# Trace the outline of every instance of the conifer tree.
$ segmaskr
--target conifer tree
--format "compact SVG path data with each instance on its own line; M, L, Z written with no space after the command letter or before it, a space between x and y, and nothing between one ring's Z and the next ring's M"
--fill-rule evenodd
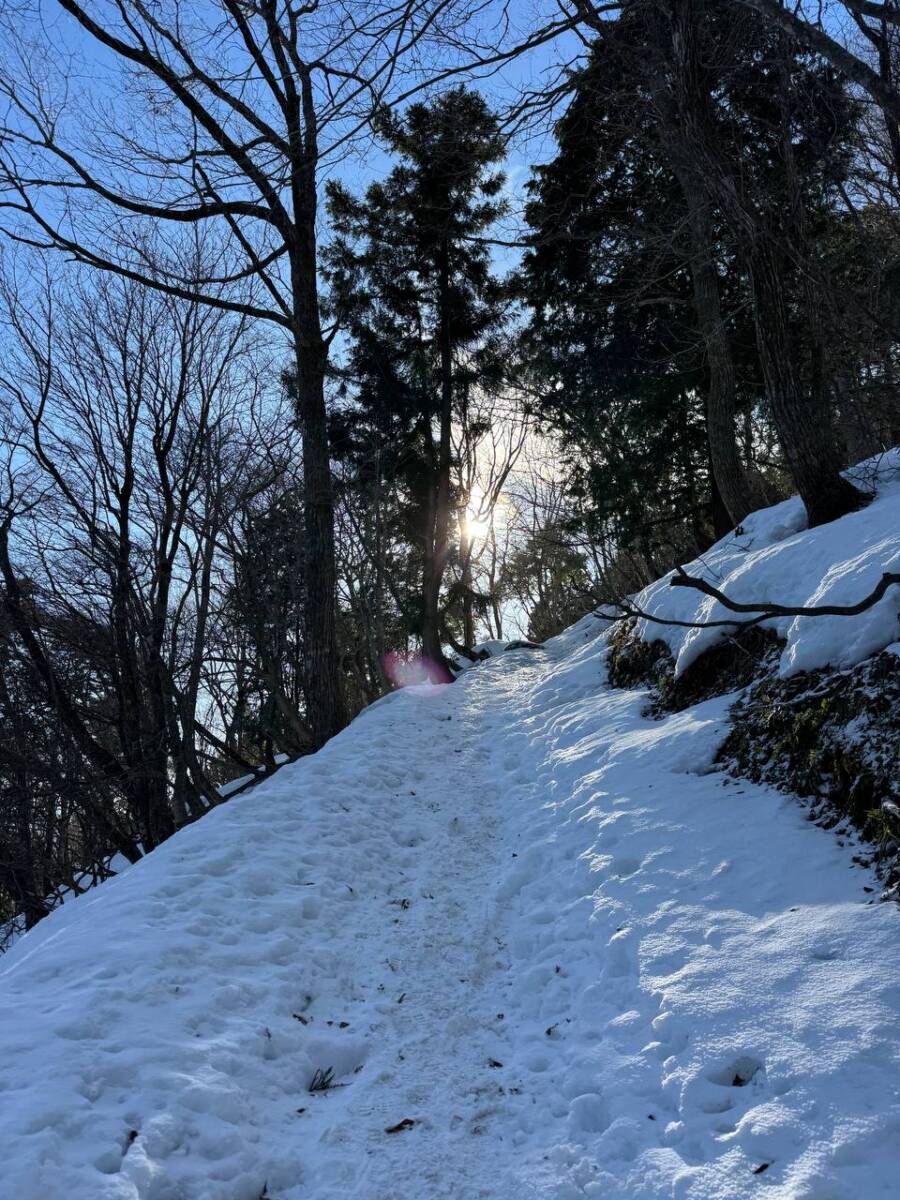
M372 185L360 199L336 183L329 188L328 207L338 235L329 257L335 305L346 321L352 344L346 375L353 384L358 419L389 433L396 451L402 454L421 562L420 630L424 655L442 665L441 589L451 548L452 486L452 428L464 404L465 393L496 370L492 339L503 319L504 291L491 266L487 232L506 209L501 194L505 177L497 168L505 149L496 119L479 93L458 87L427 103L414 104L401 116L384 116L380 130L387 148L399 160L383 181Z
M858 112L844 82L831 68L738 5L676 0L669 4L636 3L603 24L558 132L559 152L555 161L537 172L529 214L536 246L525 262L526 297L536 312L535 332L551 363L565 354L559 337L572 324L585 332L582 368L599 390L613 390L613 406L630 393L629 423L641 408L651 420L634 456L600 413L586 414L624 459L639 464L655 442L663 479L669 429L651 413L646 401L665 386L686 415L701 392L711 488L728 528L759 502L736 438L735 415L754 402L777 433L784 461L815 525L861 504L862 496L841 477L842 450L834 430L828 359L833 332L824 327L822 298L830 286L817 247L818 231L830 218L849 168ZM568 421L584 409L587 393L577 388L549 392L550 405ZM571 377L578 365L569 357L560 365ZM630 340L637 343L634 353L616 354ZM612 362L616 379L600 377ZM647 477L636 480L646 494ZM577 339L566 339L578 355Z

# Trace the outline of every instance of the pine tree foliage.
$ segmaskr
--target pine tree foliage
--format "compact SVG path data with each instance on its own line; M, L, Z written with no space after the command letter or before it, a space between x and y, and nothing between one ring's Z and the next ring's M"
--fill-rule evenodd
M342 316L351 342L341 397L348 402L334 416L336 453L352 458L363 482L368 472L358 450L378 447L378 469L403 486L402 518L408 541L421 560L422 582L412 615L412 630L421 634L427 655L441 659L441 588L452 549L452 511L456 506L451 480L453 423L466 419L467 396L475 390L489 390L502 380L499 338L506 310L504 288L493 271L486 236L505 210L503 173L496 169L505 149L495 118L479 93L456 87L430 104L413 104L402 118L384 117L379 132L398 162L383 181L371 185L362 199L336 183L329 188L329 210L338 236L328 257L336 312Z

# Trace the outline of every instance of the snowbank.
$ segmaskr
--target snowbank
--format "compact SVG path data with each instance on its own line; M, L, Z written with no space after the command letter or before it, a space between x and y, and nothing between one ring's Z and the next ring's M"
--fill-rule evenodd
M705 579L735 602L750 603L757 601L793 606L850 605L869 595L885 571L900 571L900 447L862 464L847 474L875 493L874 501L864 509L812 530L806 528L805 510L797 497L750 515L736 533L729 534L698 559L684 566L688 574ZM851 666L897 640L900 587L893 586L875 606L858 616L774 618L762 623L787 641L779 664L782 676L829 665ZM733 613L714 599L692 589L670 587L670 573L635 596L637 607L656 618L702 623L753 616ZM729 631L722 628L684 628L640 620L637 633L645 640L662 639L673 653L678 675Z

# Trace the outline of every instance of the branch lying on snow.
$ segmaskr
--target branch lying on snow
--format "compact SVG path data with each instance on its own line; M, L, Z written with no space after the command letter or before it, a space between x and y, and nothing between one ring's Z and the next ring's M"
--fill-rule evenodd
M702 622L660 617L642 609L631 601L619 599L612 601L603 601L594 611L592 615L600 619L614 620L624 617L640 618L661 625L689 628L704 628L727 627L731 630L755 626L767 618L768 614L762 614L752 619L745 621L730 619ZM611 608L612 612L604 611Z
M733 612L756 614L753 618L743 621L729 619L709 621L692 621L661 617L644 610L632 601L620 599L601 603L593 614L599 618L612 619L627 617L643 619L657 624L688 628L703 628L726 627L733 629L751 628L772 617L783 616L855 616L874 606L885 594L891 585L900 585L900 573L884 572L872 592L857 603L849 605L787 606L768 602L746 603L734 601L707 581L687 574L682 567L677 567L669 586L694 588L713 598Z
M701 578L689 576L682 567L677 567L669 586L694 588L715 599L725 607L734 612L759 613L766 617L773 616L848 616L857 615L871 608L883 597L890 586L900 583L900 573L883 572L880 580L870 594L855 604L849 605L787 606L767 602L743 603L732 600L711 584Z

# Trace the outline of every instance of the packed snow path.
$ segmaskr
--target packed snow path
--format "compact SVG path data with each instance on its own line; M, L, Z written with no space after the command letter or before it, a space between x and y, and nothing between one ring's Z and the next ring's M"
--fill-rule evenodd
M205 817L126 873L54 914L0 960L0 1171L2 1200L557 1200L593 1195L608 1200L876 1200L900 1195L900 922L896 907L872 903L874 880L852 864L848 840L809 825L796 801L706 770L723 731L727 701L710 702L657 723L642 718L640 693L611 691L603 684L605 645L598 622L587 619L542 651L509 653L465 674L454 686L410 688L375 705L328 747ZM330 1072L331 1088L310 1093L315 1072Z

